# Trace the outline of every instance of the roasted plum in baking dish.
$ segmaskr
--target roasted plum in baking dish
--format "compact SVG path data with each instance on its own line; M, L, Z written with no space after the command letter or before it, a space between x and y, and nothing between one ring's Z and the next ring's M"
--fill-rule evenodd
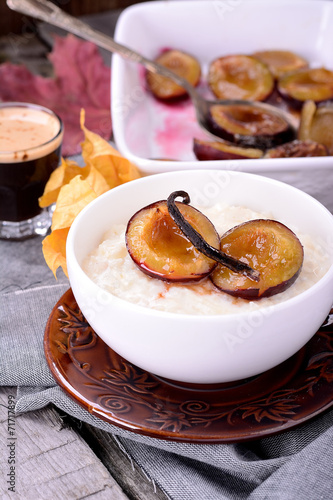
M286 158L307 157L311 157L328 156L328 152L327 148L323 145L313 141L309 140L296 140L283 144L275 148L270 149L265 153L264 158Z
M244 148L231 143L219 141L206 141L194 138L193 143L193 151L197 159L201 161L214 160L243 159L260 159L263 155L263 151L255 148Z
M282 50L266 50L262 51L257 51L251 55L267 65L270 71L275 78L278 78L284 74L288 72L303 68L308 68L308 61L299 55L294 52L290 51Z
M184 77L193 85L200 83L199 92L208 97L207 92L215 96L210 101L205 127L217 139L193 139L193 152L198 161L241 159L316 157L333 155L333 107L333 71L324 67L318 68L311 68L308 61L301 55L291 51L274 49L257 51L250 55L232 54L218 57L209 64L206 79L201 80L201 70L199 61L193 56L175 49L162 51L157 61ZM147 72L147 84L154 96L165 103L172 102L186 95L186 91L170 80L153 73ZM228 103L217 103L218 99L227 99ZM313 102L312 108L308 101Z
M321 68L309 68L293 71L281 76L277 83L277 88L282 97L288 101L293 106L300 109L305 101L312 100L317 103L327 101L333 100L333 72L323 67Z
M212 131L225 140L245 147L251 147L264 150L294 139L297 133L287 120L277 111L276 113L261 106L252 106L252 104L231 104L229 105L213 105L210 109L210 118L209 125Z
M201 69L200 64L196 58L189 54L178 50L167 50L155 59L156 62L164 66L185 79L195 87L199 82L201 74ZM167 100L172 100L186 96L187 94L183 87L179 86L172 80L159 74L148 71L146 75L147 84L150 90L158 99Z
M267 66L256 58L244 55L229 55L215 59L210 65L208 73L208 85L215 96L220 99L231 99L261 101L265 100L272 92L274 85L274 80L272 75Z

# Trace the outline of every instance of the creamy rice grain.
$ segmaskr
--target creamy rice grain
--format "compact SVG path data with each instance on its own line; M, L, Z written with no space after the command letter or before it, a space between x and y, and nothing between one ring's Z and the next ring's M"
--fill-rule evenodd
M132 260L127 251L125 243L125 235L126 225L114 225L111 230L107 232L98 248L85 260L83 268L86 273L97 285L118 297L141 306L176 313L203 315L226 314L256 310L288 299L311 287L315 283L327 272L330 262L320 245L316 245L308 235L299 234L296 229L288 226L299 238L304 248L304 260L301 272L295 283L285 291L276 295L256 301L249 301L231 296L216 289L209 279L205 279L198 283L192 284L171 284L148 276L139 270ZM238 224L254 219L273 218L270 214L264 214L242 207L218 204L208 208L196 207L211 220L220 235Z

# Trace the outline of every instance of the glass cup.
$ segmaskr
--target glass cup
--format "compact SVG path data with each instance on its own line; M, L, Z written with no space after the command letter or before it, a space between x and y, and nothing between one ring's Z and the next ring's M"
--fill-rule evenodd
M44 107L28 103L9 102L0 104L0 239L22 240L37 235L45 236L51 224L52 214L49 209L40 209L38 199L42 196L46 184L51 174L60 163L61 159L61 147L63 135L63 124L60 118L52 111Z

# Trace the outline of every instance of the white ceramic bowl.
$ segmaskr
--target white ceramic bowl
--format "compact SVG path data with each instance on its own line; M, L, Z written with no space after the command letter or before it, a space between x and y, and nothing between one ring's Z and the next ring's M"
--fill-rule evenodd
M260 212L271 212L276 219L312 237L328 255L329 261L333 262L333 215L315 199L295 188L277 181L253 174L216 170L196 171L190 172L171 172L146 177L117 187L101 196L87 206L76 218L69 232L67 243L67 260L70 283L76 299L83 313L98 335L115 351L134 364L148 371L167 378L193 383L214 383L231 381L251 376L269 369L282 362L299 350L315 333L326 317L331 307L333 298L333 267L311 288L292 298L258 312L208 316L179 314L154 310L136 305L116 297L100 288L86 275L81 266L88 254L98 246L107 230L117 223L126 223L136 211L152 202L166 198L173 190L186 189L192 198L192 203L212 205L221 200L228 204L245 206Z
M200 60L204 80L209 63L217 57L230 54L249 54L259 50L279 49L295 51L307 59L311 66L325 66L333 70L332 32L333 16L333 1L316 0L254 0L250 1L206 0L157 1L137 4L125 9L121 15L116 26L115 39L150 58L156 57L163 48L171 47L190 52ZM144 70L140 65L126 61L114 54L112 64L112 118L115 141L121 153L136 164L144 174L150 174L176 170L211 169L234 169L236 164L239 170L261 174L286 182L307 192L317 198L332 211L333 204L331 195L332 183L327 183L327 176L332 174L333 157L244 160L196 161L192 149L193 137L204 137L197 125L191 104L176 109L162 104L145 91ZM181 161L159 161L158 158L171 158Z

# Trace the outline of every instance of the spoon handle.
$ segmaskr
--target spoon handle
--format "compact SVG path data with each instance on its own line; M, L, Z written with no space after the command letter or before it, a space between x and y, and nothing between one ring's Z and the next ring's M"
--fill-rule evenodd
M153 73L157 73L172 79L179 85L185 89L189 94L195 98L196 91L190 83L167 68L147 58L126 46L118 43L112 38L99 31L92 28L87 24L80 20L66 13L48 0L7 0L7 4L10 9L41 20L70 32L86 40L93 42L100 47L117 54L126 59L140 64Z

